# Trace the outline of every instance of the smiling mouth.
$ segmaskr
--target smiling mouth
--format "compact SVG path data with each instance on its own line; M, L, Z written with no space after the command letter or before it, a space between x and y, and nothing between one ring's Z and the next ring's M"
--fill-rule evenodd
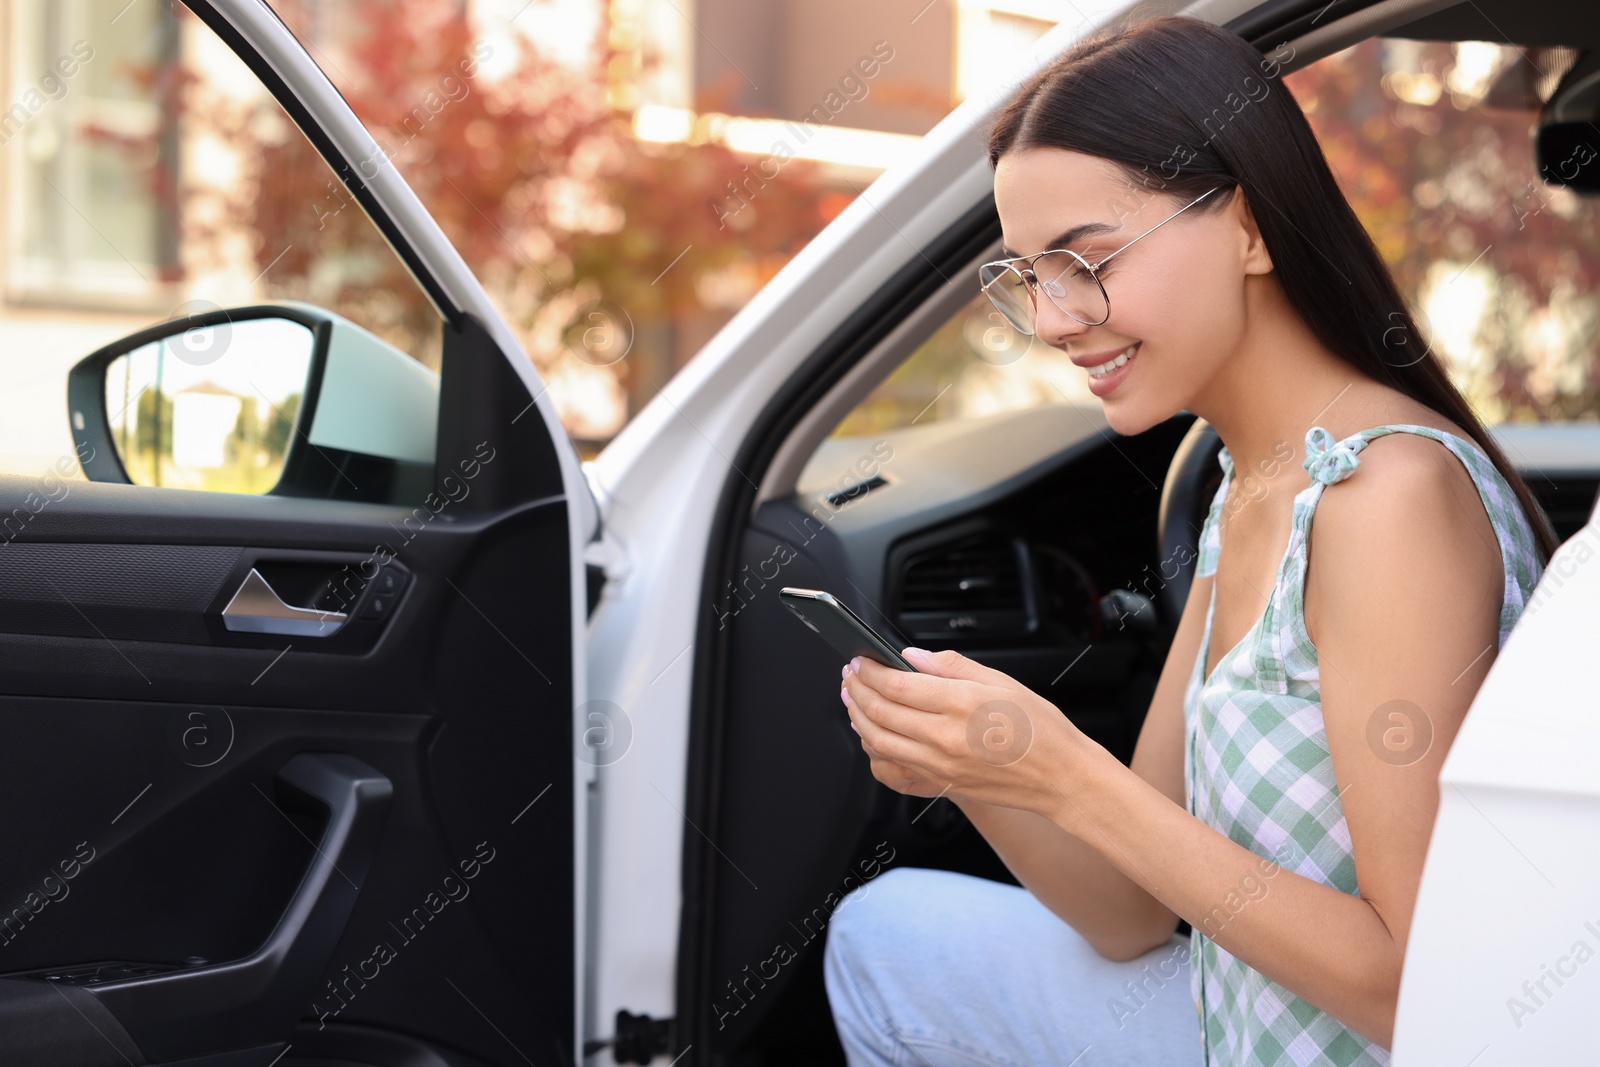
M1135 343L1120 353L1113 359L1103 364L1087 368L1090 378L1103 378L1118 367L1122 366L1134 358L1141 343Z

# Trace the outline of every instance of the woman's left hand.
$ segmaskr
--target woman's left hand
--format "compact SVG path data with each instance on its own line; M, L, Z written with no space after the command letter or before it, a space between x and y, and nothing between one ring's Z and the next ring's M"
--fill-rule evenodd
M851 718L881 782L904 793L903 784L921 778L947 785L944 795L1043 813L1067 800L1074 769L1098 748L1051 703L1004 673L984 666L951 649L932 653L910 647L902 652L918 673L906 672L859 656L845 673L843 690ZM881 761L901 768L880 768Z

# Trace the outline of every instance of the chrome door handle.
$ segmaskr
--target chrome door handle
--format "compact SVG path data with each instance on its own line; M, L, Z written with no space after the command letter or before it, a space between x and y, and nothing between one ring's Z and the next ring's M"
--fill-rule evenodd
M284 602L256 569L252 568L239 589L221 613L225 628L231 631L280 635L319 637L330 636L342 627L349 616L344 613L294 607Z

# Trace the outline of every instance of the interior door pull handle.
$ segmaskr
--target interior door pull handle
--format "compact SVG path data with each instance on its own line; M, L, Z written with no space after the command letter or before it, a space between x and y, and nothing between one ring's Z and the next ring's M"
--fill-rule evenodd
M231 631L309 637L327 637L338 631L349 617L344 613L296 607L285 603L256 569L252 568L239 589L221 613L225 628Z
M264 1045L285 1039L307 1013L342 936L377 853L394 789L388 777L346 753L299 753L288 760L277 775L277 805L322 809L327 817L302 880L265 943L242 959L97 984L89 989L152 1062L185 1061L224 1049ZM206 1056L206 1061L220 1064L225 1057ZM261 1062L240 1058L227 1063Z

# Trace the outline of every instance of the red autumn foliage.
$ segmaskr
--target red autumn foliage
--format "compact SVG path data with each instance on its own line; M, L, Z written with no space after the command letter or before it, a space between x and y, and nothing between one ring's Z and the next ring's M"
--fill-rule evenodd
M1407 294L1420 294L1428 267L1437 263L1488 265L1495 273L1493 310L1483 318L1478 337L1490 356L1486 392L1508 420L1600 418L1600 348L1594 340L1600 320L1600 204L1545 185L1536 173L1531 133L1538 115L1532 106L1492 107L1453 98L1447 81L1457 58L1450 43L1421 43L1419 75L1429 75L1443 89L1432 104L1410 102L1385 89L1382 40L1367 40L1342 54L1286 75L1285 82L1305 111L1341 186ZM1583 366L1577 388L1554 390L1531 358L1523 331L1527 315L1575 293L1589 301L1588 326L1568 332L1569 355ZM1430 325L1418 307L1421 329L1434 334L1443 323Z
M813 164L792 160L752 181L753 160L716 143L645 144L632 137L631 116L608 103L604 73L616 57L601 40L590 67L577 71L522 42L513 64L480 41L458 0L348 0L334 8L320 5L325 41L319 46L311 11L298 0L283 0L274 6L309 49L514 324L528 331L543 304L573 290L622 308L641 338L627 358L611 368L625 383L658 383L675 370L670 327L692 326L702 335L730 312L705 298L707 277L736 268L742 272L738 289L764 283L842 208L838 195L820 186ZM225 195L230 201L219 216L256 234L255 261L273 295L312 300L364 323L420 355L435 318L420 294L353 200L302 136L285 136L262 113L280 114L268 101L244 111L230 101L189 99L186 115L229 143L247 164L242 183L227 192L190 190L192 200ZM481 70L490 58L510 72L491 81ZM187 237L205 239L196 222ZM632 391L632 408L648 398Z

